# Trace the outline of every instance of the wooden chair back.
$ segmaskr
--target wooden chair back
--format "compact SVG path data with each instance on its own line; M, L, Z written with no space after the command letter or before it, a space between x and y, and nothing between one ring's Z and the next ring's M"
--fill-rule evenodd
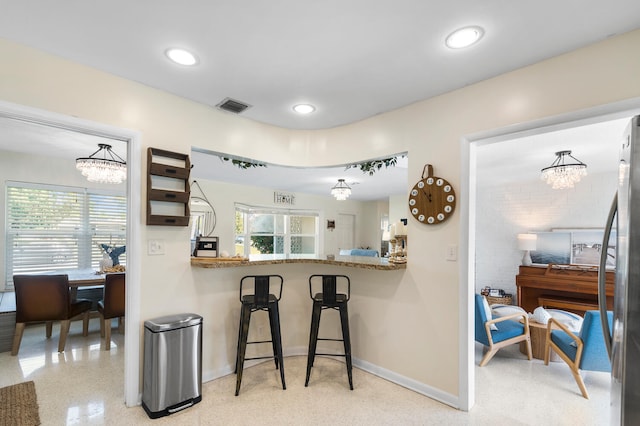
M105 280L103 304L103 315L105 319L111 318L124 317L125 315L125 273L111 273L106 275Z
M68 276L64 274L58 275L16 275L13 277L16 297L16 323L23 323L41 321L51 321L64 320L69 318L69 310L70 298Z

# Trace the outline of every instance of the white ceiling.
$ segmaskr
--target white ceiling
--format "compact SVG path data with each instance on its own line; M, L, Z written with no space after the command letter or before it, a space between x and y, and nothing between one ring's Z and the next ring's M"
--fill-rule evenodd
M636 0L564 0L512 1L496 0L327 0L314 2L301 0L253 0L235 1L195 0L112 0L103 2L70 0L21 0L3 2L0 17L0 37L38 48L71 60L212 106L229 97L253 105L241 115L251 119L293 129L328 128L360 120L483 80L640 27L640 3ZM466 49L450 50L444 46L444 38L454 30L467 25L479 25L485 29L485 36L478 44ZM188 68L171 64L162 53L169 47L186 47L199 55L198 67ZM309 102L317 106L317 111L307 116L295 116L290 107L299 102Z
M188 0L177 2L163 0L113 1L106 2L25 0L3 3L0 18L0 36L32 47L214 107L227 96L253 105L241 116L294 130L328 128L352 122L401 107L602 40L640 27L640 3L636 0L542 0L535 2L492 0L387 0L362 0L309 2L294 0L223 2L212 0ZM478 148L478 181L489 183L506 176L513 179L538 179L539 169L552 163L554 151L569 149L594 172L617 161L617 150L607 144L621 134L622 122L535 136ZM263 185L274 190L327 194L338 178L345 178L353 187L353 199L365 200L407 191L406 165L380 171L371 178L356 169L345 171L344 166L311 170L270 166L265 169L242 170L199 152L193 152L194 178L222 180L238 183ZM74 158L91 154L103 139L64 130L1 119L0 124L0 148ZM484 39L470 48L453 51L444 47L444 38L453 30L470 24L484 27ZM163 51L169 47L185 47L195 52L201 61L197 67L187 68L168 62ZM316 105L317 111L305 117L294 114L290 107L302 101ZM126 145L112 140L116 153L126 159Z
M64 128L15 119L0 115L0 151L7 151L69 159L74 159L80 157L87 157L98 150L98 144L108 144L112 146L114 152L126 161L127 147L125 142L82 133Z
M247 185L263 187L268 189L292 193L303 193L316 195L329 196L331 188L337 184L338 179L343 178L353 191L350 199L360 201L387 200L390 195L406 194L408 182L407 157L401 154L397 156L397 165L389 168L384 167L373 174L364 173L356 167L347 169L344 165L335 167L313 168L299 168L271 165L243 170L227 161L222 161L218 156L202 152L192 151L191 160L193 167L192 176L196 179L205 179Z
M540 179L540 172L542 168L550 166L556 157L554 152L571 150L574 157L587 164L587 172L592 175L614 171L618 169L620 149L624 131L632 116L606 121L510 139L505 141L479 146L477 150L477 179L479 186L535 181Z

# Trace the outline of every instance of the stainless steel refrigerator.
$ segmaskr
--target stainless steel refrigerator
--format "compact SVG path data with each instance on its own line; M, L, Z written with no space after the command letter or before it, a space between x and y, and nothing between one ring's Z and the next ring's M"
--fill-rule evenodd
M627 127L621 142L617 193L612 205L604 235L599 272L599 297L601 316L605 336L611 336L607 343L612 365L611 380L611 400L610 404L612 425L640 425L640 126L640 116L635 116ZM613 330L609 330L606 313L606 298L604 294L605 272L610 236L615 243L616 269Z

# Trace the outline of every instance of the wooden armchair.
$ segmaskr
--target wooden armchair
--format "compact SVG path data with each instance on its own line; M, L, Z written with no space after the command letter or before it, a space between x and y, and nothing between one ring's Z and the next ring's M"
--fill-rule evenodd
M528 359L532 360L532 353L529 329L528 318L526 313L517 313L493 319L487 316L491 312L488 308L488 304L484 296L476 293L475 300L475 340L489 348L479 364L480 367L485 366L497 352L500 349L506 346L524 341L526 344L528 355Z
M596 310L586 311L580 332L576 335L568 329L565 325L553 318L549 320L547 327L544 363L548 366L551 350L557 353L561 359L569 365L572 374L581 391L583 397L588 400L589 396L579 370L602 371L606 372L611 371L611 365L605 344L600 317L600 312ZM612 329L613 314L610 310L607 314L610 329Z

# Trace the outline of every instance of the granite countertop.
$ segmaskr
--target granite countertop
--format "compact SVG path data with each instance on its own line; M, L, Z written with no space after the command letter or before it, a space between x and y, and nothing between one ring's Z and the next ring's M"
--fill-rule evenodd
M387 258L360 256L336 256L333 260L314 258L284 259L256 260L251 260L244 258L215 258L191 257L191 265L195 267L210 268L224 268L250 266L256 266L277 264L310 263L343 266L375 270L397 270L406 269L406 263L390 263Z

